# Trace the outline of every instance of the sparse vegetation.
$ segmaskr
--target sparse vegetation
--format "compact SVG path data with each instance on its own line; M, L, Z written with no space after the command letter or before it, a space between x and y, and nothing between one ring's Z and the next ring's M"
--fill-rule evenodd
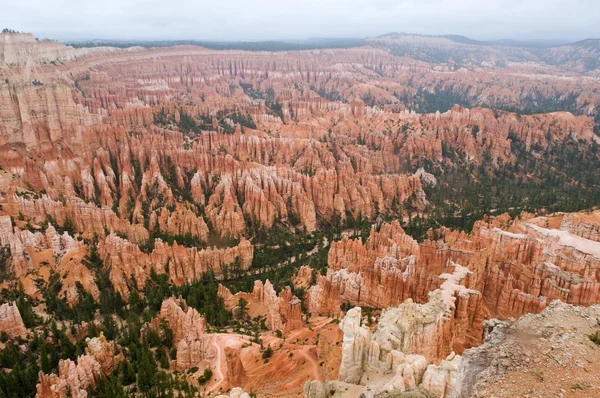
M212 377L213 376L213 372L211 369L207 368L205 368L203 373L202 375L198 377L198 381L200 384L204 384L209 381Z
M263 359L267 359L271 357L272 357L273 353L273 349L269 346L263 351L262 355Z

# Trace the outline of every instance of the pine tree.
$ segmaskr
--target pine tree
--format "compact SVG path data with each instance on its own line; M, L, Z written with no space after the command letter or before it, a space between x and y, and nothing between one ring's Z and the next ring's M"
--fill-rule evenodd
M138 365L137 379L137 383L139 390L143 393L147 395L153 386L156 380L156 366L153 361L151 352L146 348L142 348L140 361Z

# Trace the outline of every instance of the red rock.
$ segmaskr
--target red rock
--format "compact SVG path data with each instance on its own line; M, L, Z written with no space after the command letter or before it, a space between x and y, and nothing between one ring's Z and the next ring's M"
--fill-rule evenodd
M248 302L248 309L250 317L266 316L266 326L273 331L290 331L303 327L301 302L297 297L293 296L290 288L288 287L282 290L278 297L269 279L264 284L257 279L252 293L239 292L234 295L224 286L219 284L218 295L223 298L226 308L230 310L234 309L238 304L240 299L243 298Z
M220 277L223 266L231 264L239 260L242 269L247 269L252 262L253 248L249 241L242 238L239 245L225 249L210 248L202 250L181 246L176 243L170 246L156 239L154 250L148 254L143 253L138 246L111 233L99 246L99 250L105 261L111 268L110 277L113 284L118 291L126 297L130 287L128 281L134 280L137 288L142 289L153 268L159 274L167 271L164 265L168 264L168 271L172 282L178 284L199 279L203 274L211 269Z
M41 371L39 374L39 382L37 386L36 398L68 398L72 397L83 398L87 397L87 390L95 388L98 379L102 376L109 376L113 371L123 357L122 353L116 355L113 345L107 342L102 333L98 338L88 339L87 343L86 354L78 357L76 362L69 360L60 360L58 368L59 374L44 375Z
M24 333L28 329L26 329L18 309L15 303L5 303L0 306L0 331L5 332L10 336L18 336Z

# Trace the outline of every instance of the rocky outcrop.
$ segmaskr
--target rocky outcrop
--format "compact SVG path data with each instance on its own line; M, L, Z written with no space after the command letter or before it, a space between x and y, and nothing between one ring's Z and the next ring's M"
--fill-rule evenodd
M10 336L14 337L23 334L27 330L24 324L19 311L15 303L5 303L0 306L0 332L6 332Z
M250 395L242 390L242 389L237 387L232 389L229 393L230 394L221 394L216 396L216 398L250 398Z
M188 236L193 238L197 238L202 242L207 242L208 240L209 230L204 220L193 212L187 209L180 209L177 211L171 213L165 208L160 209L162 210L153 213L150 219L150 225L155 226L161 231L172 235L184 237Z
M598 331L598 321L600 314L600 306L593 306L585 308L572 306L555 300L540 315L528 314L517 320L502 321L492 320L486 323L487 337L483 345L465 351L459 367L456 392L454 396L462 398L495 396L501 393L507 396L522 396L529 393L533 393L546 397L554 396L566 390L578 391L584 396L592 395L600 387L597 378L588 370L595 367L599 361L596 355L597 345L590 340L589 335ZM541 381L545 381L543 389L539 388Z
M175 344L177 352L175 362L171 365L177 370L186 370L193 367L197 367L206 359L215 355L214 351L211 344L211 336L206 333L206 320L194 308L188 307L183 300L177 300L173 298L169 298L162 303L159 317L166 322L173 332Z
M101 373L101 366L92 356L84 355L77 358L77 363L70 360L61 360L59 363L59 372L58 376L53 374L49 375L45 375L40 372L40 381L37 387L37 391L36 398L70 398L72 397L83 398L87 397L87 388L94 388Z
M23 81L26 76L10 76L8 84L4 78L0 87L0 117L3 123L0 127L0 145L13 144L23 144L29 150L42 152L49 151L51 146L61 140L75 144L81 141L81 135L84 130L101 121L100 116L91 114L73 101L72 94L72 86L54 81L41 81L42 76L30 77L30 81Z
M404 233L397 221L390 224L384 224L378 232L372 230L369 238L364 245L358 240L343 239L342 241L332 243L328 261L329 268L326 279L319 279L317 284L326 295L332 290L337 290L340 294L339 301L359 305L381 308L397 305L408 298L417 298L423 300L422 296L415 297L414 285L419 283L416 273L422 271L416 269L420 255L420 248L416 241ZM443 266L438 266L431 271L442 273ZM435 284L423 288L426 293L428 288L436 289ZM318 307L313 309L318 312L323 313Z
M174 334L175 341L186 340L196 340L200 339L205 335L206 329L206 319L198 313L194 308L188 307L185 311L182 307L186 307L185 301L169 298L162 303L160 311L160 318L164 319L172 330Z
M102 333L98 338L88 339L87 343L86 354L78 357L76 362L69 360L60 360L58 368L58 375L53 374L45 375L40 371L36 398L83 398L87 397L87 390L95 388L97 381L102 375L109 376L116 367L123 356L123 353L116 354L113 345L107 342Z
M178 284L199 279L205 273L212 269L217 277L221 276L222 268L238 261L242 269L247 269L251 264L253 256L253 247L251 243L243 238L237 246L223 249L211 248L200 250L183 246L175 243L171 246L157 239L154 245L154 249L148 254L142 252L139 246L119 237L111 233L98 248L105 261L111 268L110 277L114 287L126 297L130 287L127 281L135 281L135 288L142 289L153 268L158 273L165 273L167 263L170 278L173 283Z
M373 231L365 244L357 240L344 239L333 243L329 253L329 267L326 277L318 277L316 285L309 289L307 299L309 311L323 314L336 313L341 303L379 308L394 306L409 298L416 302L427 302L429 292L441 286L443 280L439 275L452 272L455 263L468 268L470 272L461 284L481 293L483 302L474 306L484 305L487 317L509 318L542 311L550 300L557 299L579 305L590 305L600 301L600 283L599 272L600 250L596 241L572 234L568 231L543 227L549 224L557 225L553 218L540 217L514 221L505 215L475 223L472 233L468 235L442 229L442 241L426 241L420 245L404 234L398 224L382 225L380 232Z
M84 48L78 49L48 40L37 40L32 33L7 32L0 34L0 62L10 65L20 65L24 64L28 61L32 61L38 63L49 63L57 61L62 62L74 60L87 54L102 52L114 52L120 50L113 48Z
M437 181L436 177L432 174L425 171L426 170L422 167L420 168L419 168L415 174L415 176L419 177L424 185L436 186L437 185Z
M231 386L237 386L244 385L247 379L246 371L243 365L240 355L241 353L239 348L235 347L225 347L224 352L226 356L227 370L228 380Z
M439 276L444 281L440 288L431 293L429 301L425 304L416 304L409 299L398 307L384 310L372 338L371 352L379 355L380 361L388 353L395 349L406 353L423 355L431 362L445 358L455 346L462 347L470 341L469 334L475 339L482 334L481 323L476 320L482 318L481 296L479 292L467 288L460 284L469 274L469 270L456 264L453 274L443 274Z
M374 330L363 325L359 307L349 310L340 326L344 333L340 371L340 381L356 385L359 391L347 396L392 394L418 387L437 397L477 396L490 396L491 383L482 394L474 386L479 374L488 384L488 375L506 368L506 355L491 348L500 338L488 337L489 343L477 348L469 348L481 344L486 330L499 322L483 323L490 316L517 317L528 312L537 313L547 308L549 297L580 303L593 304L596 299L597 272L600 249L597 242L581 235L593 236L595 214L580 216L589 224L582 228L573 227L570 221L563 223L564 215L541 217L523 214L523 219L512 219L506 215L477 222L471 235L442 229L440 241L418 244L405 236L399 225L383 225L379 232L372 231L366 243L344 239L331 245L328 276L318 276L316 285L309 289L306 296L310 310L330 314L329 303L363 303L384 308ZM305 385L307 395L340 394L350 391L343 386L340 391L328 384L316 383ZM388 308L382 289L401 297L407 293L408 299L396 307ZM499 336L512 335L514 326L510 324L497 326ZM514 335L527 341L528 331L520 330ZM543 316L525 315L521 320L530 319L547 319ZM391 272L399 276L389 284L385 284ZM522 358L515 350L511 358ZM529 362L525 353L522 366ZM594 311L594 307L575 311ZM539 322L534 322L535 327L542 331ZM571 324L568 317L561 324ZM471 351L482 355L470 356ZM427 301L420 303L425 294Z
M465 311L460 308L470 307L469 301L476 303L481 302L481 294L461 284L469 273L467 268L454 264L454 273L440 275L440 279L444 281L438 289L431 293L429 301L425 304L416 304L410 299L398 307L383 310L377 325L373 331L362 323L361 310L358 306L350 309L339 325L344 334L339 378L341 382L369 387L367 397L388 392L402 392L419 387L440 398L454 397L457 389L458 367L460 363L460 357L450 350L455 346L462 347L471 339L463 337L478 330L482 333L481 325L474 324L469 320L477 319L476 311L483 311L477 304ZM305 388L306 393L317 396L322 393L323 386L307 384ZM463 319L463 311L467 314L467 319Z
M41 223L49 217L59 225L69 225L76 231L91 239L94 235L105 236L107 232L115 232L128 237L133 242L140 243L146 241L149 236L148 232L141 224L132 224L127 220L120 219L110 208L100 208L77 197L69 197L65 203L53 200L49 197L44 195L40 198L29 199L25 196L9 195L8 200L9 209L14 209L15 214L26 214L31 218Z
M206 331L207 327L206 320L194 308L188 307L182 299L169 298L162 303L159 318L165 321L173 331L176 350L176 359L170 364L175 370L184 371L192 368L211 369L216 375L216 384L212 382L208 383L229 388L235 386L243 385L246 379L246 372L240 356L243 343L239 336L228 334L211 334ZM157 318L152 324L153 328L158 328L159 323Z
M232 185L231 176L224 175L209 199L206 209L206 213L215 229L223 236L238 237L242 235L245 229L244 215L233 190Z
M427 368L423 376L422 387L423 388L431 393L436 397L443 398L452 398L457 396L458 386L458 380L459 366L461 363L461 358L453 353L449 357L444 360L438 365L430 364Z
M324 382L317 380L307 381L304 385L305 398L326 398L331 397L335 398L354 397L362 396L364 393L361 388L354 385L339 381L330 381Z
M340 288L337 283L337 279L333 277L326 277L318 273L315 285L311 286L306 293L305 299L307 308L309 313L336 316L341 313L341 299ZM340 276L345 278L347 275L347 271L341 271ZM351 286L356 286L356 284L351 282ZM328 269L328 275L331 273Z
M362 326L361 310L358 306L348 311L345 317L340 323L340 328L344 334L342 348L342 359L340 367L339 376L340 381L358 385L363 375L364 367L364 363L367 353L368 347L371 337L371 332L366 326Z
M283 322L281 318L278 298L275 289L268 279L264 284L260 281L256 281L254 285L253 294L259 302L264 305L267 311L266 315L267 325L270 330L277 330L283 328Z
M120 352L116 352L115 344L107 341L102 332L101 332L99 337L96 337L86 340L87 345L86 350L86 354L94 357L99 364L104 375L109 376L116 369L118 365L124 358L123 354Z
M589 240L600 241L600 215L596 212L591 212L589 213L574 213L564 214L564 216L559 215L557 218L561 218L560 230L564 230L574 235L576 235ZM549 217L552 223L554 217Z
M331 395L323 382L319 380L313 380L305 382L304 388L305 398L325 398Z
M296 289L300 288L303 289L308 289L313 283L313 274L316 278L316 272L313 272L313 270L310 266L304 265L299 268L297 272L293 278L293 284Z
M82 242L78 241L66 232L59 234L50 223L44 231L34 232L12 227L12 221L10 216L0 216L0 246L6 246L10 255L7 262L8 272L19 278L23 278L28 287L33 284L26 283L29 280L38 279L48 279L47 274L55 272L62 275L62 284L59 298L63 298L70 304L76 304L79 299L79 285L95 298L99 298L99 291L96 285L92 271L83 262L88 249ZM35 296L40 296L38 288L31 289L27 288L26 293Z
M271 282L268 279L264 284L258 279L254 284L253 293L238 292L234 295L224 285L219 285L218 295L224 299L225 305L227 309L232 310L238 306L239 300L243 298L248 304L248 315L252 318L259 316L265 316L265 323L268 328L273 331L290 331L303 327L301 301L293 295L289 286L282 290L278 296Z
M326 277L318 276L316 285L310 288L308 295L308 306L312 313L339 313L339 304L346 302L352 305L361 305L378 308L383 308L397 305L408 298L424 299L428 288L434 289L439 286L427 281L422 281L428 285L418 290L425 293L415 298L415 285L419 283L415 274L423 271L416 269L420 255L420 248L416 241L404 233L398 221L382 226L379 232L372 230L369 238L364 245L358 240L343 239L339 242L332 243L328 261L329 268ZM437 265L431 272L443 272L444 267Z
M342 363L340 367L340 380L358 385L365 371L390 370L393 366L395 352L407 354L416 354L424 356L427 362L436 362L449 355L456 341L465 340L464 334L482 332L481 326L469 324L468 320L461 320L459 308L469 301L480 299L480 294L459 284L470 271L456 264L454 273L440 276L445 280L440 289L433 291L427 304L416 304L409 299L398 307L384 310L373 333L366 327L361 325L361 313L359 307L349 310L339 327L344 331L344 344L342 348ZM472 311L468 311L466 315L472 319L478 318Z
M281 315L285 330L288 331L295 330L303 327L304 325L302 320L303 316L302 309L302 303L300 299L293 295L290 287L287 287L280 292L278 300L279 302L279 311Z
M429 364L421 355L407 355L395 350L389 358L391 373L370 373L362 379L362 386L338 382L309 381L304 385L305 397L375 397L398 396L404 389L410 397L418 391L426 391L423 396L440 398L457 397L523 396L534 393L544 397L551 397L569 391L587 396L599 387L597 379L589 367L595 367L599 361L596 355L597 345L589 337L600 330L597 320L600 316L600 306L578 307L555 301L539 314L528 314L517 320L502 321L496 320L485 321L486 339L483 345L465 350L462 357L452 353L438 364ZM356 326L356 308L349 311ZM549 379L553 380L551 384L543 382Z

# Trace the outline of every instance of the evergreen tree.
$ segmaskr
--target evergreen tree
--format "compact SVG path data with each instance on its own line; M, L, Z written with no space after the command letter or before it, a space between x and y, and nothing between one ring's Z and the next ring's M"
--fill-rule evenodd
M156 366L152 357L152 354L149 350L142 348L141 353L140 359L138 364L137 377L137 385L140 391L147 396L149 392L154 385L156 380L156 373L157 371Z

